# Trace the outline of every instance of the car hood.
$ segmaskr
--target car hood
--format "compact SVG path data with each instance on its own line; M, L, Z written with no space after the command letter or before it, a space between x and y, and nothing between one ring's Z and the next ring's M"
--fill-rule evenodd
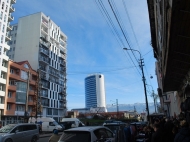
M6 133L0 133L0 137L3 135L8 134Z

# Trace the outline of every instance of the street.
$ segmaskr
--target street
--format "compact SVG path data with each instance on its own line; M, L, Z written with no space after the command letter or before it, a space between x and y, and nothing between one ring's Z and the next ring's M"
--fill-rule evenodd
M48 137L44 137L40 138L37 142L48 142L48 141L50 137L49 135Z

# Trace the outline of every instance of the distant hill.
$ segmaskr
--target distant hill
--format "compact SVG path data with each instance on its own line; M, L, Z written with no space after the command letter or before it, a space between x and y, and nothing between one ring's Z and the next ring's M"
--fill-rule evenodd
M118 104L119 108L119 111L134 111L134 107L135 107L137 112L140 113L145 112L146 106L146 104L144 103L135 103L133 104ZM114 111L116 112L117 110L116 105L108 104L107 103L107 108L108 112L112 112ZM155 103L149 103L149 113L153 113L155 111L154 104Z

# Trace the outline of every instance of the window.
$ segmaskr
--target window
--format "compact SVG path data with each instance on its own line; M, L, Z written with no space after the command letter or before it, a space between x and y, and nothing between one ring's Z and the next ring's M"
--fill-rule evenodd
M25 110L25 106L23 105L16 105L16 111L24 111Z
M15 38L17 36L16 32L15 34Z
M10 110L11 108L11 104L7 104L7 110Z
M1 20L3 16L3 12L1 12L0 17Z
M7 15L5 14L4 18L4 22L6 22L6 19Z
M10 48L10 51L12 51L12 48Z
M2 46L0 46L0 56L1 54Z
M14 45L16 42L16 40L14 40Z
M2 4L2 9L4 9L4 1Z
M9 80L9 85L15 85L15 81L13 80Z
M14 53L12 56L12 59L14 59Z
M5 13L6 11L7 13L8 6L6 5Z
M0 23L0 31L1 29L1 21Z
M11 98L12 96L12 92L8 92L8 98Z
M14 72L14 70L12 69L10 69L10 73L13 74Z
M9 41L9 45L12 45L12 41Z
M26 64L24 64L24 68L30 69L28 68L30 67Z
M2 34L1 39L1 43L3 43L4 37Z
M13 51L15 51L15 47L13 47Z
M13 26L15 27L12 29L17 30L17 26Z
M28 73L26 71L22 71L21 69L21 79L26 80L28 79Z
M4 34L5 29L5 25L3 25L2 31Z

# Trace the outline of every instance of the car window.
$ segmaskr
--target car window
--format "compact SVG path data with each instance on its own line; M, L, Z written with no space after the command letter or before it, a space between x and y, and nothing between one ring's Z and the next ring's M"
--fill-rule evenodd
M54 126L56 125L52 122L49 122L49 126Z
M108 136L105 130L106 129L101 129L103 128L99 129L98 129L94 131L94 133L98 140L101 138L108 138Z
M60 139L60 141L76 142L78 142L80 140L82 142L91 142L91 137L90 132L84 131L65 131L62 135Z
M11 133L15 133L18 129L18 132L22 132L24 129L24 127L22 126L18 126L14 128L11 132Z
M32 130L37 129L37 126L35 125L24 125L23 128L24 131L28 131Z
M114 137L112 132L106 129L104 130L106 131L108 137L110 137L108 138Z
M3 127L0 129L0 133L7 133L11 131L15 126L16 125L10 124L12 125L7 125Z

